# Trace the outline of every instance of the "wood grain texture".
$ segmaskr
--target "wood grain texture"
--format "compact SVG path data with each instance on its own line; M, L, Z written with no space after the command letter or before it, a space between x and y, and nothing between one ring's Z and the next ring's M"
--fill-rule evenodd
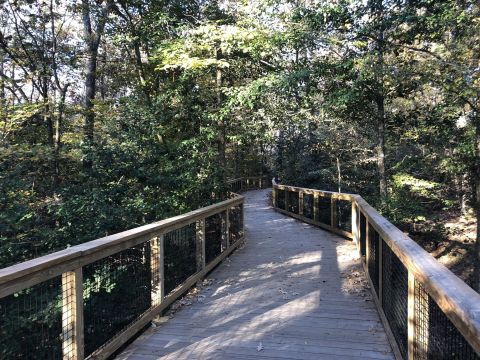
M421 284L472 347L480 354L480 295L434 258L419 245L382 216L359 195L339 193L281 185L274 185L274 189L279 189L314 195L316 203L318 197L328 197L334 199L350 200L367 219L367 239L366 243L368 264L368 238L374 229L405 266ZM312 223L328 230L353 239L353 233L342 234L338 229L321 224L277 208L278 211L308 223ZM314 220L319 217L315 213ZM332 220L334 216L332 207Z
M242 203L243 196L238 195L231 199L181 215L136 228L95 240L28 261L17 264L0 270L0 298L11 294L47 280L66 272L76 269L105 257L147 241L152 238L183 227L189 224Z
M405 266L415 279L421 283L428 293L435 301L441 309L475 350L480 354L480 295L459 278L420 246L382 216L360 196L356 196L355 202L368 221L368 227L374 228L385 242Z
M225 261L209 275L212 284L204 288L190 306L185 306L165 323L146 332L116 358L124 360L186 359L394 359L392 351L373 303L358 294L345 291L344 284L346 274L360 267L355 244L338 236L300 222L274 211L267 203L267 191L253 191L246 194L245 214L246 218L246 245Z

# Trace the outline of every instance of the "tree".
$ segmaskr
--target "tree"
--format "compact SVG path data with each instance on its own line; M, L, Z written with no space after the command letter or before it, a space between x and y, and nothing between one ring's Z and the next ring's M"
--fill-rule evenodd
M112 9L113 4L113 0L106 0L99 9L92 9L92 5L90 0L82 0L81 5L81 9L83 28L83 34L86 48L87 61L85 79L85 92L84 115L85 119L84 126L84 140L87 151L83 162L85 167L88 169L92 167L92 161L90 152L94 142L94 125L95 119L94 104L97 88L97 72L98 52L101 39L103 35L108 17ZM92 24L94 19L96 24Z

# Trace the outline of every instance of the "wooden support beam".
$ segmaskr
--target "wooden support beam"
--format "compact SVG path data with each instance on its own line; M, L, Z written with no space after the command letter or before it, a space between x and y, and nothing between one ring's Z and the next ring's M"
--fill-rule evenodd
M82 267L72 271L66 272L62 274L62 338L63 360L84 360L84 331L83 308L83 280Z
M407 309L408 317L407 334L408 332L408 360L414 360L415 328L415 279L414 275L412 271L408 271L408 305Z
M205 218L202 219L197 221L196 224L196 255L197 271L200 271L204 269L206 264L205 263L206 260L205 255Z
M303 216L304 204L304 194L301 190L299 193L299 204L298 202L299 210L299 215L302 216Z
M319 207L318 209L319 201L319 195L318 193L314 193L314 201L313 205L314 217L314 221L317 222L319 221Z
M151 302L152 306L156 306L160 304L163 300L165 295L164 292L165 279L164 276L164 235L159 236L161 237L156 237L151 240L151 283L152 281Z
M331 200L331 227L334 228L338 228L337 223L337 199L332 197Z
M241 222L241 231L242 237L244 237L246 236L245 227L245 212L244 203L243 203L239 206L241 206L242 215Z
M224 213L221 214L222 235L221 242L221 252L225 251L229 246L229 211L227 208Z
M289 190L285 189L284 192L284 202L285 210L288 212L290 212L289 207Z
M386 247L387 246L384 242L379 236L378 239L378 244L379 242L378 250L378 254L375 255L378 257L379 268L378 275L378 295L379 305L382 309L383 307L383 299L382 301L383 295L383 249L384 243Z
M366 229L365 248L365 255L366 273L369 278L370 276L368 266L370 259L370 237L373 235L372 230L370 223L367 220L366 222Z
M352 224L352 235L354 243L356 244L358 249L359 249L359 225L358 221L359 215L357 212L357 207L356 203L352 199L351 205L352 203L352 211L351 209L352 216L352 220L351 218Z

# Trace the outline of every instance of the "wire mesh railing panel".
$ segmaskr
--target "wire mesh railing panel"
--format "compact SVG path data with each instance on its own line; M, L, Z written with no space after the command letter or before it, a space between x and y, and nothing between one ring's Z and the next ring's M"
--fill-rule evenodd
M246 189L248 190L252 190L257 188L259 187L258 184L259 183L258 179L252 178L250 178L245 180Z
M379 255L379 235L371 226L370 231L370 235L368 238L368 250L367 263L369 275L370 277L376 293L378 298L379 290L378 286L379 284L379 260L380 262Z
M56 277L19 292L0 299L0 359L32 359L51 360L62 359L62 290L61 277Z
M221 254L222 250L223 230L224 218L223 213L219 213L209 217L205 218L205 258L206 264L208 264Z
M318 199L318 221L325 224L330 225L331 223L331 199L330 197L326 197L320 196Z
M240 193L242 189L242 180L237 180L230 183L230 191L234 192L235 193Z
M313 219L314 217L314 195L310 194L304 194L303 201L303 214L306 218Z
M408 272L403 264L393 252L387 244L382 239L381 243L382 249L382 305L384 312L402 356L407 360L408 350Z
M367 223L365 215L362 213L360 213L360 253L362 257L366 257L366 240L367 236L366 232L367 228Z
M276 188L277 202L277 206L280 210L281 209L285 210L285 190L277 189Z
M233 207L229 209L229 231L230 243L232 244L239 240L243 237L243 206L241 203L240 205Z
M414 341L414 358L421 360L479 360L480 357L439 307L436 302L432 299L423 287L419 281L415 280L415 286L414 317L415 322Z
M295 214L299 214L299 193L294 191L287 191L288 201L288 211L293 213Z
M150 242L146 242L112 255L85 266L83 269L84 273L83 291L84 307L84 325L85 355L87 356L112 339L145 312L151 306L151 278L150 255Z
M197 271L196 256L196 224L193 223L186 226L168 233L164 235L164 280L165 278L164 290L167 295L176 288Z
M347 232L352 232L352 205L351 201L347 200L340 200L340 199L336 201L337 211L337 222L336 226L340 229Z

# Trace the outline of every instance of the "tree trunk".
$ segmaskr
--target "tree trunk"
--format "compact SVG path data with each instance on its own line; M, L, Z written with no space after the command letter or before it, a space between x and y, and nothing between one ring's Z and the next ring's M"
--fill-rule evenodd
M7 106L6 97L5 85L4 72L4 61L3 57L1 58L0 59L0 121L3 121L4 126L2 138L1 140L6 143L7 137L7 121L6 104Z
M469 180L468 173L464 173L461 177L460 184L460 206L461 214L462 216L466 216L469 212L470 211L469 206L468 194L472 192L470 188L468 178Z
M59 102L58 114L55 120L54 158L54 184L56 189L59 183L60 171L60 159L61 137L62 133L61 130L65 108L65 104L66 94L68 89L68 85L61 89L60 104Z
M338 188L338 192L341 193L341 173L340 160L338 156L336 157L337 171L337 176Z
M385 121L384 100L382 96L377 103L378 111L377 136L378 140L377 145L377 165L379 180L379 187L380 195L382 203L385 203L387 198L387 180L386 176L385 153Z
M54 134L53 123L50 111L50 106L48 92L49 91L48 87L47 78L42 80L43 83L41 88L42 90L41 97L42 95L43 109L43 116L44 122L46 126L47 132L47 141L49 145L53 148L54 142Z
M377 164L379 180L379 191L382 204L385 204L387 199L387 183L385 157L385 107L384 84L384 54L385 50L384 37L383 3L383 0L377 0L377 20L379 28L377 43L378 51L377 86L378 93L376 97L377 109L377 135L378 139L377 146Z
M92 166L91 149L93 145L95 116L94 109L94 102L96 93L97 49L89 49L88 53L87 68L85 84L85 93L84 114L85 118L84 125L84 142L86 147L87 153L83 161L84 167L90 170Z
M107 2L98 15L96 28L93 31L91 20L90 0L82 0L82 17L84 37L87 49L87 65L85 82L84 125L84 141L86 149L83 162L84 166L87 170L91 169L93 164L91 156L91 152L94 142L94 125L95 121L94 102L96 94L97 74L97 64L98 50L108 16L112 7L112 0L107 0Z
M143 93L144 93L147 105L150 106L152 105L151 97L146 78L144 67L142 62L140 46L137 40L134 43L135 56L136 60L136 67L137 73Z
M473 119L475 126L475 200L476 222L477 226L476 231L476 238L474 256L474 260L473 287L477 292L480 292L480 225L479 227L480 221L480 116L476 110L474 110L474 119Z
M217 66L216 75L216 83L217 109L217 113L219 117L218 122L219 131L218 142L218 160L222 175L223 180L225 180L226 160L226 133L225 122L220 112L223 102L223 95L222 91L223 81L223 72L221 68ZM217 49L216 54L216 59L218 60L222 59L222 51L219 49Z

